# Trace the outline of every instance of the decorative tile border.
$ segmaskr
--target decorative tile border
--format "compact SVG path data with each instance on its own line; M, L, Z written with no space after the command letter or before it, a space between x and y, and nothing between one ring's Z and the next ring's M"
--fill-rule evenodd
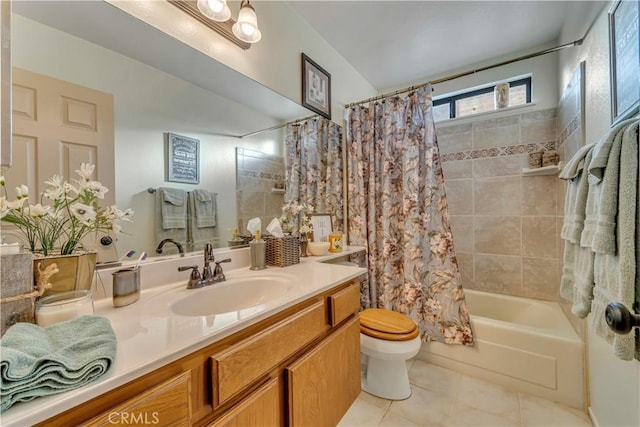
M579 110L576 115L567 125L562 131L559 136L558 147L561 147L568 137L572 135L575 131L581 129L581 113Z
M556 150L556 141L547 141L547 142L513 145L485 149L469 150L458 152L445 154L441 156L442 162L496 157L533 152L543 150Z
M243 169L238 169L238 176L243 177L248 177L264 179L270 180L281 181L285 181L285 175L273 173L256 171Z

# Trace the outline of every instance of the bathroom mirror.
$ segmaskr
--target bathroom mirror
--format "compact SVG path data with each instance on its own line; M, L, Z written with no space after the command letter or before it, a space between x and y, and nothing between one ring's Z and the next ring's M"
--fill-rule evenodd
M244 148L277 157L284 154L283 128L247 137L240 136L310 115L303 107L104 1L19 1L12 4L12 66L114 95L115 202L120 209L131 208L136 211L133 224L126 224L114 247L108 249L103 259L113 259L131 249L155 255L156 240L154 231L155 195L146 190L161 187L175 187L187 190L202 188L217 193L218 221L214 243L216 247L226 246L241 213L237 211L236 190L236 148ZM169 132L200 140L201 178L197 185L167 182L165 178L165 135ZM243 204L250 206L264 205L265 192L245 189ZM24 167L18 155L11 169ZM238 48L220 38L223 48ZM255 205L246 199L253 195L257 198ZM259 210L242 214L260 216ZM217 35L211 32L211 38L216 41ZM14 150L20 151L14 139ZM273 197L283 197L275 191Z

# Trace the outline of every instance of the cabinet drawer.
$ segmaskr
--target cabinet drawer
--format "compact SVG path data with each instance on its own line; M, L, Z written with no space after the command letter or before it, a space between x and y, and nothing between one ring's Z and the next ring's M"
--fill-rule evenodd
M142 425L185 426L190 425L191 415L190 386L190 372L187 371L164 382L131 399L124 402L88 421L82 426L111 426L115 424L130 425Z
M325 307L321 300L312 305L222 352L215 354L210 357L212 364L213 406L216 407L261 377L329 328L325 320Z
M360 305L360 286L358 282L353 282L350 286L340 291L333 294L329 297L330 313L330 317L331 325L334 326L338 324L352 314L358 312Z

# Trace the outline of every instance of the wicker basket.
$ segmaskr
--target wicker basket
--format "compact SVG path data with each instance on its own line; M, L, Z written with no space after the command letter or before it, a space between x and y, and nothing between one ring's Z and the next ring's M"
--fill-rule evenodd
M264 236L264 240L266 241L266 257L265 261L266 265L272 266L285 267L299 263L300 249L300 244L298 236L286 236L281 238L270 236Z

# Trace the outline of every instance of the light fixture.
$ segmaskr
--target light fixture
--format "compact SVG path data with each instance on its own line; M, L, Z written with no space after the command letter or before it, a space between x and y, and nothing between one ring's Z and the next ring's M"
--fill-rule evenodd
M219 22L223 22L228 21L231 17L231 11L225 0L197 0L197 6L201 13L208 18L215 21Z
M261 31L258 29L257 18L255 10L248 0L242 0L237 22L232 27L233 34L239 39L248 43L257 43L261 38Z
M254 9L248 0L242 0L237 23L231 16L231 11L227 3L228 0L169 0L169 4L173 5L238 46L245 50L250 48L252 43L258 42L261 38L261 33L258 27L256 14Z

